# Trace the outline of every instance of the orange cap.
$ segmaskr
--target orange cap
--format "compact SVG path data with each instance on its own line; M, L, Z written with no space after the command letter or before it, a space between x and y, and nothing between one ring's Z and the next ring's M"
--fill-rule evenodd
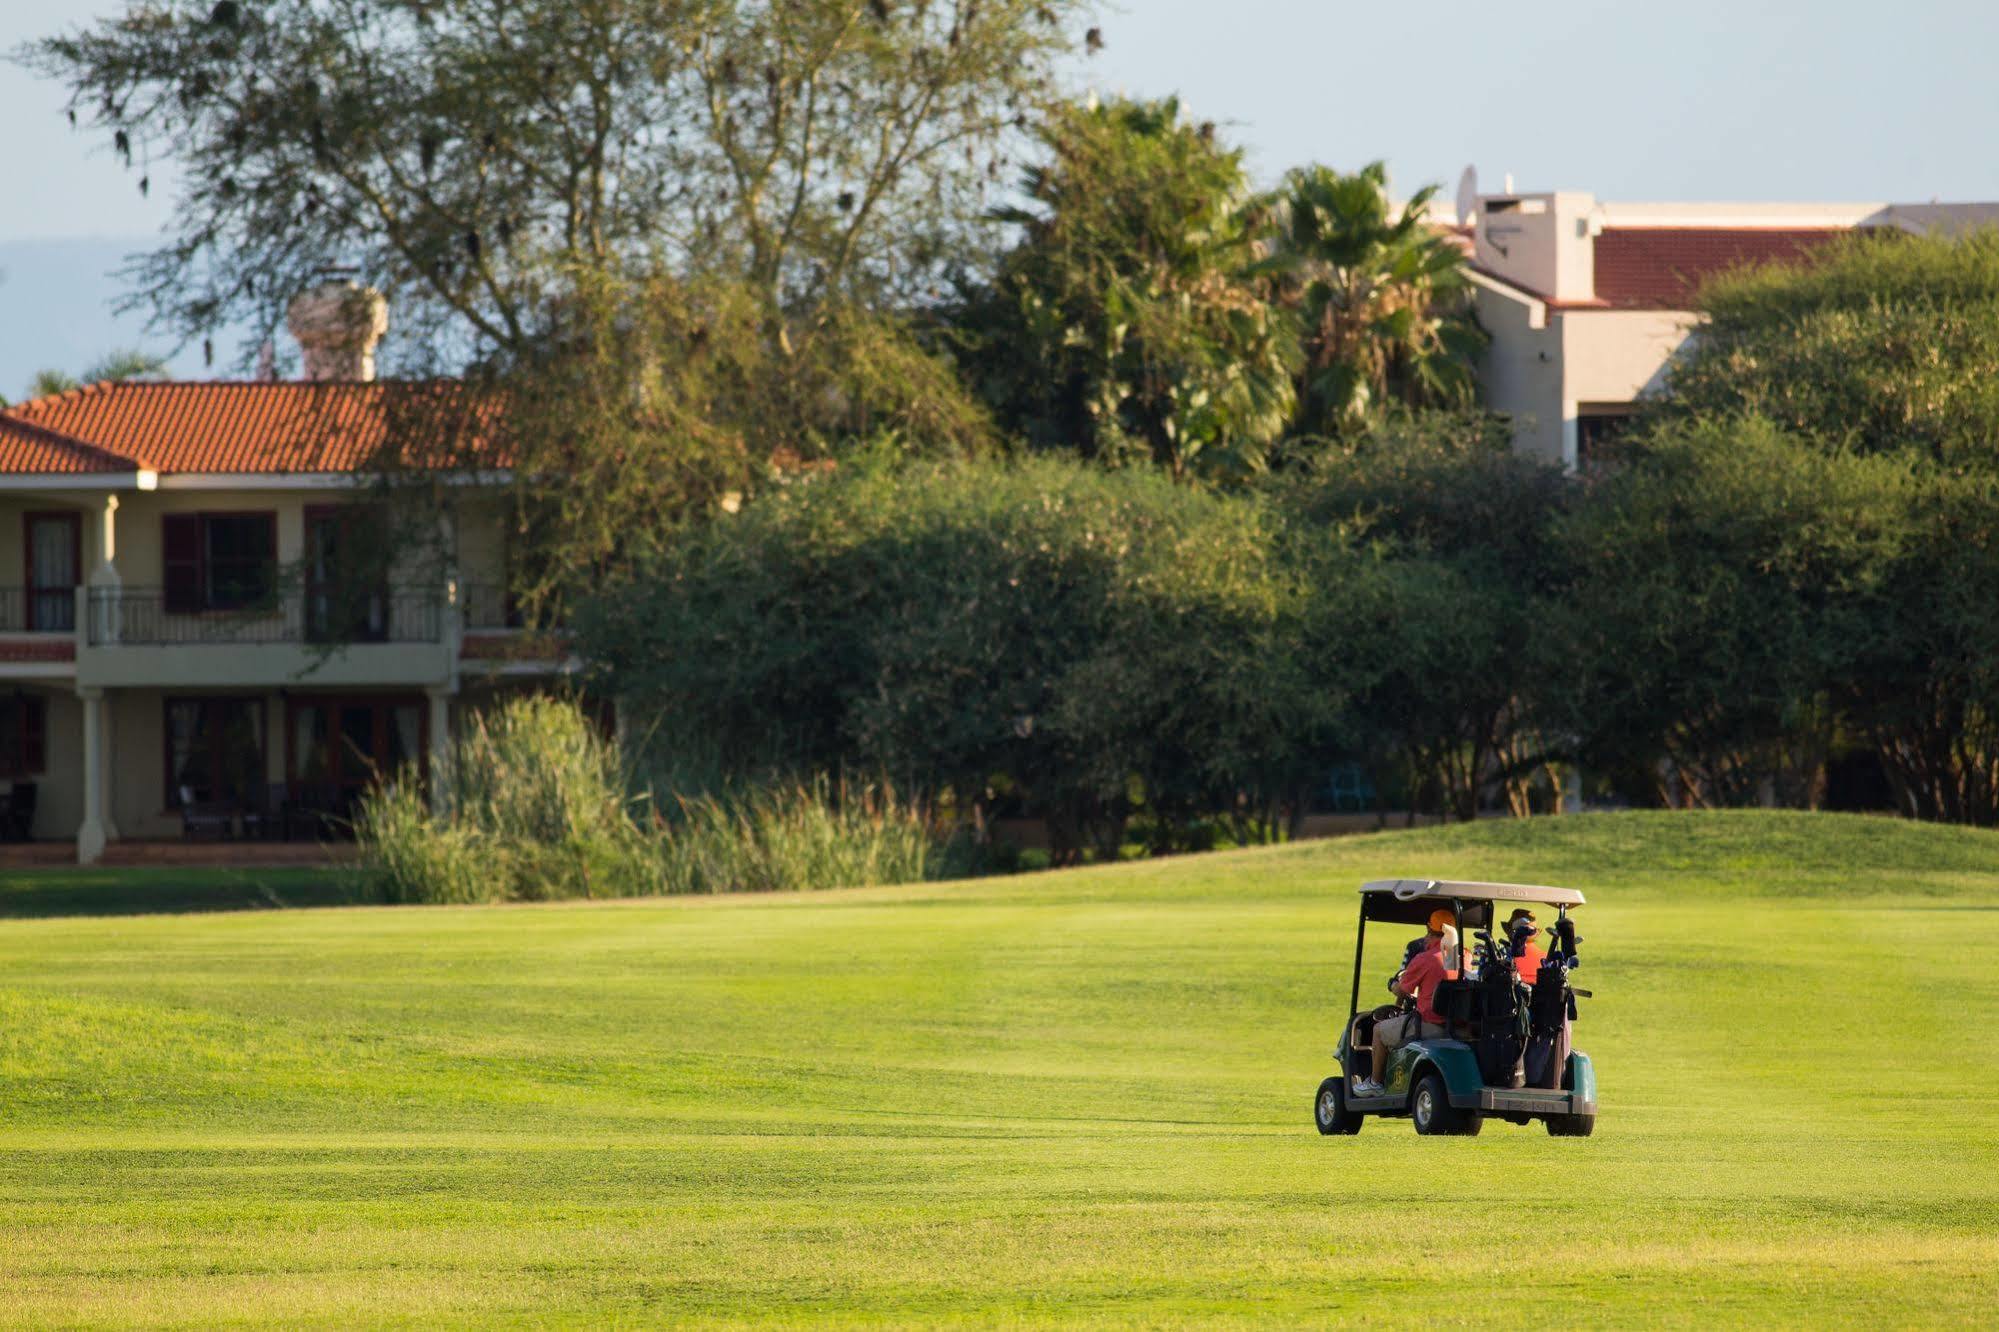
M1428 931L1433 932L1439 932L1446 926L1455 926L1455 914L1450 908L1438 908L1431 913L1428 922Z

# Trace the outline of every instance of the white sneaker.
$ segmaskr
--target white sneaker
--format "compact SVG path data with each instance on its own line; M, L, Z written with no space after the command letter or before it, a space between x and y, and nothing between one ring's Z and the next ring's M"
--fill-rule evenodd
M1353 1094L1359 1096L1370 1096L1379 1095L1382 1091L1382 1085L1365 1078L1355 1077L1353 1081Z

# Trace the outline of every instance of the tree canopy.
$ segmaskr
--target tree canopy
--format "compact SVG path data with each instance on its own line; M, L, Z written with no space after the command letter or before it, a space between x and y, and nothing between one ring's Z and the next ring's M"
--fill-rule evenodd
M1396 210L1388 200L1386 166L1378 161L1348 175L1320 165L1293 169L1270 200L1270 254L1258 267L1274 280L1278 300L1297 313L1303 358L1292 434L1329 437L1363 428L1387 406L1466 407L1474 401L1473 359L1484 337L1471 315L1463 253L1425 216L1436 187L1424 188Z
M1990 372L1999 361L1999 231L1987 229L1958 236L1915 236L1897 231L1861 233L1832 242L1807 263L1765 266L1718 278L1703 287L1700 300L1706 320L1693 344L1671 369L1664 408L1675 415L1717 418L1758 414L1805 441L1874 453L1910 451L1951 465L1999 469L1999 379Z
M1294 330L1290 319L1246 279L1258 255L1255 215L1240 152L1221 144L1212 125L1191 123L1169 99L1069 106L1056 112L1040 131L1048 159L1029 168L1021 184L1028 203L996 214L1021 228L1020 240L1000 260L993 280L972 294L958 318L966 374L994 407L998 420L1033 447L1070 449L1110 465L1152 460L1174 475L1241 476L1258 468L1288 422L1293 402Z
M757 291L769 316L867 295L906 299L973 255L966 235L1017 136L1080 35L1081 0L153 0L80 30L29 44L20 58L71 87L71 114L106 139L147 190L156 165L170 161L182 183L168 242L136 265L138 290L170 332L190 338L237 319L275 330L288 300L330 265L344 265L393 296L407 354L441 345L468 353L518 354L547 335L575 271L724 276Z

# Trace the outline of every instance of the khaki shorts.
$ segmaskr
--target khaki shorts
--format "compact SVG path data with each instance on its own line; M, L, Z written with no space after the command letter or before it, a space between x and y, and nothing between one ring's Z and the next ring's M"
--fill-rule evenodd
M1374 1028L1376 1042L1390 1051L1417 1039L1428 1040L1440 1039L1447 1034L1444 1026L1419 1020L1421 1016L1412 1010L1377 1021Z

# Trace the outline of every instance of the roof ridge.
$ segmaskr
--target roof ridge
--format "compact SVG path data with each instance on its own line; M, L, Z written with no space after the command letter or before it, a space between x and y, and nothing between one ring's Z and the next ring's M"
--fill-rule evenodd
M420 377L378 377L367 379L310 380L296 379L261 380L257 379L105 379L77 385L58 393L46 394L14 404L4 410L13 412L97 394L140 389L167 390L207 389L337 389L457 386L468 384L466 377L440 374Z
M12 415L18 412L39 410L46 406L72 399L79 399L90 392L109 385L115 381L103 380L87 384L77 384L53 394L44 394L13 405L5 409L5 414Z

